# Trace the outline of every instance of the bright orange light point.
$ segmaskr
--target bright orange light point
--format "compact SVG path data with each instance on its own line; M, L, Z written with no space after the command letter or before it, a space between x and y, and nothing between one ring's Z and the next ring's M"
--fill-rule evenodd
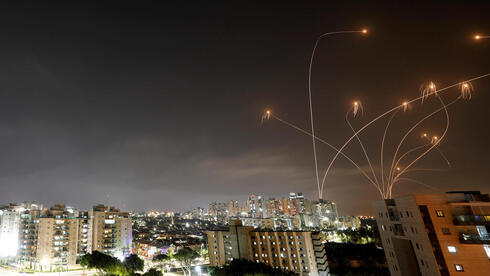
M270 114L270 110L267 110L266 113L269 114Z
M482 37L480 35L476 35L473 37L477 40L478 40Z
M369 31L367 29L363 29L362 32L364 34L365 34Z
M405 106L409 104L407 102L403 102L404 107Z
M357 100L355 103L354 101L354 105L358 105L358 104Z

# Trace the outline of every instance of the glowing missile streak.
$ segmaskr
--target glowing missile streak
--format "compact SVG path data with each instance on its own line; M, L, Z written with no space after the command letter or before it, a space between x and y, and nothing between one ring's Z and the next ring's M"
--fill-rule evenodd
M323 190L326 178L333 164L342 150L351 142L351 140L355 138L355 135L357 135L366 129L366 128L379 119L404 106L402 105L398 105L391 109L390 109L376 117L362 127L342 145L339 150L332 159L327 168L324 175L322 180L320 194L320 199L323 192ZM441 92L447 90L456 86L460 85L460 82L459 82L452 85L442 88L431 93L429 95ZM465 81L468 82L488 77L490 73L488 73ZM406 102L410 104L423 98L423 95Z
M429 152L435 147L436 147L439 142L445 137L449 128L449 114L447 108L447 107L444 102L441 98L440 96L436 95L437 97L440 101L443 106L443 109L446 115L446 127L438 142L433 144L430 148L425 151L419 156L406 166L397 176L402 175L405 171ZM455 102L461 98L461 96L460 96L455 100L454 100L451 104Z
M357 101L355 101L352 106L347 112L345 116L345 119L347 123L355 135L356 132L354 128L350 122L349 123L348 117L352 109L353 116L357 116L356 115L360 110L362 114L363 113L363 109L361 103ZM379 183L375 173L369 157L363 144L360 138L356 135L356 137L367 161L373 175L375 181L379 186Z
M384 148L386 135L390 125L393 119L399 111L399 109L397 109L392 115L389 119L385 128L382 139L381 148L380 164L381 174L382 184L384 188L385 185L384 164ZM387 177L386 181L388 182L389 180Z
M312 52L310 59L309 65L308 78L308 98L309 102L310 120L311 125L312 143L313 152L314 158L315 172L317 185L319 193L321 192L320 185L318 169L318 163L316 147L314 122L312 102L312 90L311 86L312 74L312 70L313 62L318 44L319 44L320 40L328 36L338 34L356 33L360 33L367 34L367 29L362 30L352 31L342 31L328 32L321 35L316 39Z
M271 113L271 117L286 125L291 127L305 134L313 137L317 140L328 146L332 149L337 152L339 151L337 148L326 141L318 137L319 136L314 136L309 132L293 124L282 119ZM340 154L344 157L356 167L369 181L372 184L376 187L382 196L382 192L380 189L376 184L360 167L357 163L356 163L349 157L342 152Z

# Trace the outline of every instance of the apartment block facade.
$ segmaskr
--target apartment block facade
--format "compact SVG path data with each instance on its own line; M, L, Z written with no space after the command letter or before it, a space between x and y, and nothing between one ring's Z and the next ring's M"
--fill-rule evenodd
M488 196L475 191L466 191L462 192L451 192L444 194L427 194L403 196L392 199L375 201L373 205L380 234L391 275L484 275L490 271L490 239L487 232L490 225L490 201Z
M210 266L222 266L230 262L234 259L246 259L252 261L264 263L270 266L287 271L292 271L302 275L328 275L328 266L326 254L324 246L321 242L318 233L306 231L261 231L249 226L242 226L240 221L235 221L230 225L228 230L218 231L207 231Z
M91 218L92 234L91 242L93 251L97 250L103 253L118 257L125 256L129 254L131 250L132 238L132 222L129 213L120 211L119 209L102 205L97 205L90 210L88 215Z
M81 256L96 250L117 257L122 257L130 254L132 241L132 225L129 213L121 212L117 209L100 205L94 206L90 211L79 211L62 204L58 204L49 209L32 206L25 208L20 213L19 233L17 257L20 266L42 271L65 270L78 267L78 261Z

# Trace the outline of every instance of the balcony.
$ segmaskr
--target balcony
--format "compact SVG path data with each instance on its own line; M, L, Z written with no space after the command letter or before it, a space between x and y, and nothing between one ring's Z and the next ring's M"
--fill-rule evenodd
M393 221L400 221L400 217L396 215L390 215L390 220Z
M490 226L490 215L477 215L479 216L471 215L460 215L458 216L454 216L453 219L453 223L456 225L486 225Z
M460 233L460 242L464 244L486 244L490 243L490 236L488 235L480 235L472 233Z

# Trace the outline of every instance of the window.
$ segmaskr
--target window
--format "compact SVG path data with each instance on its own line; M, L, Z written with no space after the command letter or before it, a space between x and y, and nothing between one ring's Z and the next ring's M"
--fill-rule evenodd
M444 213L443 210L436 210L436 213L437 217L444 217Z
M449 228L442 228L442 233L445 235L450 235L451 233Z
M449 252L450 253L457 253L457 250L455 246L449 246L447 247Z
M455 264L455 270L459 272L463 272L464 270L463 265L459 264Z

